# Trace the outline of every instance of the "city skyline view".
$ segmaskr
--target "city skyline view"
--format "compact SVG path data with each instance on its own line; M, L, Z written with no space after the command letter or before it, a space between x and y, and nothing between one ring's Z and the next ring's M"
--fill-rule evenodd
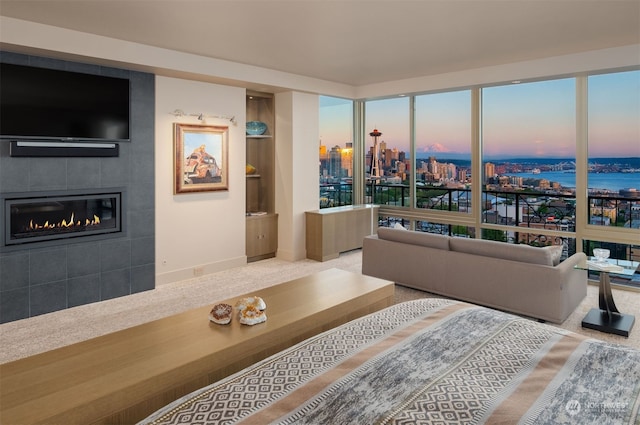
M353 173L353 149L354 103L350 100L320 97L320 208L340 207L358 202L380 205L379 226L401 226L410 230L536 246L559 245L564 259L578 250L590 255L595 247L607 247L615 258L630 258L637 246L629 242L629 234L640 230L640 70L617 73L486 87L479 91L465 90L363 101L363 139L360 147L364 168L359 176ZM596 234L594 226L608 228L611 232ZM356 189L365 193L360 198ZM478 121L471 114L476 110Z
M575 156L576 125L575 78L489 87L482 90L482 121L483 155L486 159L513 158L570 158ZM588 132L589 158L640 157L640 70L620 73L591 76L588 80ZM469 89L451 92L416 96L416 157L435 155L457 158L470 157L471 147L471 102ZM365 128L368 133L375 128L382 132L380 141L403 152L410 158L410 104L408 96L365 102ZM351 100L321 97L320 110L320 142L329 149L334 146L343 146L352 139ZM367 135L365 142L368 147L373 142Z
M432 185L454 187L458 184L469 185L471 181L471 162L469 158L458 158L431 153L427 156L419 156L414 160L405 157L402 168L397 162L403 153L397 152L390 164L384 160L384 155L380 152L378 169L381 182L401 183L408 184L408 179L414 170L417 182L428 183ZM504 159L482 161L485 172L484 178L491 177L486 175L486 165L491 164L496 176L510 176L527 180L547 180L561 190L567 189L571 191L575 190L575 161L571 158L502 158ZM595 158L589 163L588 178L588 189L601 193L614 192L624 189L636 189L640 192L640 157L626 157L624 158ZM327 183L336 182L347 177L351 180L352 148L336 149L337 145L330 149L323 145L321 149L321 169L322 181ZM370 175L372 157L371 152L373 146L369 146L365 160L367 177ZM340 157L338 164L328 165L331 161L332 150ZM386 146L387 150L393 151L393 147ZM514 187L523 186L515 183Z

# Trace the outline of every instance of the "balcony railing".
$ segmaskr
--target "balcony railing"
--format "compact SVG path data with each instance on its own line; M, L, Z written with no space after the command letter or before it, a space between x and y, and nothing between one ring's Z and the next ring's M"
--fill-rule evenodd
M589 223L596 225L608 225L638 229L640 226L640 198L618 196L596 195L588 195L589 211Z
M523 243L536 246L555 245L563 246L563 259L577 251L576 240L568 234L575 231L576 198L572 195L549 192L482 190L482 222L489 224L496 224L514 227L511 231L488 229L482 229L482 238L514 243ZM619 226L640 228L640 199L617 196L598 195L588 195L588 219L590 224ZM471 190L462 188L454 188L423 186L417 185L416 190L416 205L418 209L431 209L468 213L472 211ZM365 192L366 202L387 206L410 207L410 187L405 184L390 184L379 182L371 182L366 185ZM352 183L320 184L321 201L320 208L350 205L353 199ZM475 237L476 229L463 226L430 222L426 220L415 220L415 230L466 237ZM391 226L397 223L409 228L410 219L403 218L400 212L394 216L381 217L379 226ZM568 232L566 236L559 235L539 234L531 229L542 229L554 231ZM617 258L628 257L623 253L635 248L621 245ZM581 249L588 254L597 243L590 242ZM633 279L629 286L640 288L640 283Z
M575 196L560 194L548 194L541 192L509 192L494 190L484 190L482 194L483 208L483 222L510 226L539 228L574 232L575 228Z
M335 183L326 183L320 184L320 208L328 208L348 205L352 205L353 199L352 183L337 182Z
M523 227L533 227L558 230L575 231L575 206L576 200L574 195L541 191L517 191L483 190L482 197L483 222ZM615 195L588 195L588 219L590 224L615 226L631 228L640 228L640 198L626 197ZM416 208L471 213L471 189L424 186L416 185ZM366 185L365 192L367 202L383 205L406 207L410 206L410 187L405 184L392 184L372 182ZM344 201L352 202L352 184L343 185L338 190L334 190L332 197L324 195L335 206L345 205ZM321 185L321 193L325 185Z

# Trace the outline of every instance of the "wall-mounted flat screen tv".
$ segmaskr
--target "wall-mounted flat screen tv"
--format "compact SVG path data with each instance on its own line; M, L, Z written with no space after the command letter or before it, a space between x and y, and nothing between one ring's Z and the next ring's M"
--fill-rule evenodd
M130 137L130 83L128 79L3 63L0 66L0 138L5 139L36 139L78 141L128 141Z

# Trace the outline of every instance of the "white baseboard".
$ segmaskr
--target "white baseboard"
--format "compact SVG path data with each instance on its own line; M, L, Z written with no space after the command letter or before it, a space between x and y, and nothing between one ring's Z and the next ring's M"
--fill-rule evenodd
M286 261L293 262L303 260L306 258L306 251L303 251L302 253L294 251L288 250L284 250L278 249L277 254L277 258Z
M192 267L168 272L164 273L156 274L156 286L185 280L198 278L204 276L225 270L246 265L247 263L247 257L245 256L238 257L221 261L212 263L204 264Z

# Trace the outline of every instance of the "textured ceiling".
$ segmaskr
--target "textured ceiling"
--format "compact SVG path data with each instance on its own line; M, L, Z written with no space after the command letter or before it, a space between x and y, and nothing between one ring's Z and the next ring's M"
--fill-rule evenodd
M554 56L640 43L640 1L590 0L477 0L377 1L355 0L224 1L168 0L28 0L12 1L0 0L0 15L56 26L149 45L357 86Z

